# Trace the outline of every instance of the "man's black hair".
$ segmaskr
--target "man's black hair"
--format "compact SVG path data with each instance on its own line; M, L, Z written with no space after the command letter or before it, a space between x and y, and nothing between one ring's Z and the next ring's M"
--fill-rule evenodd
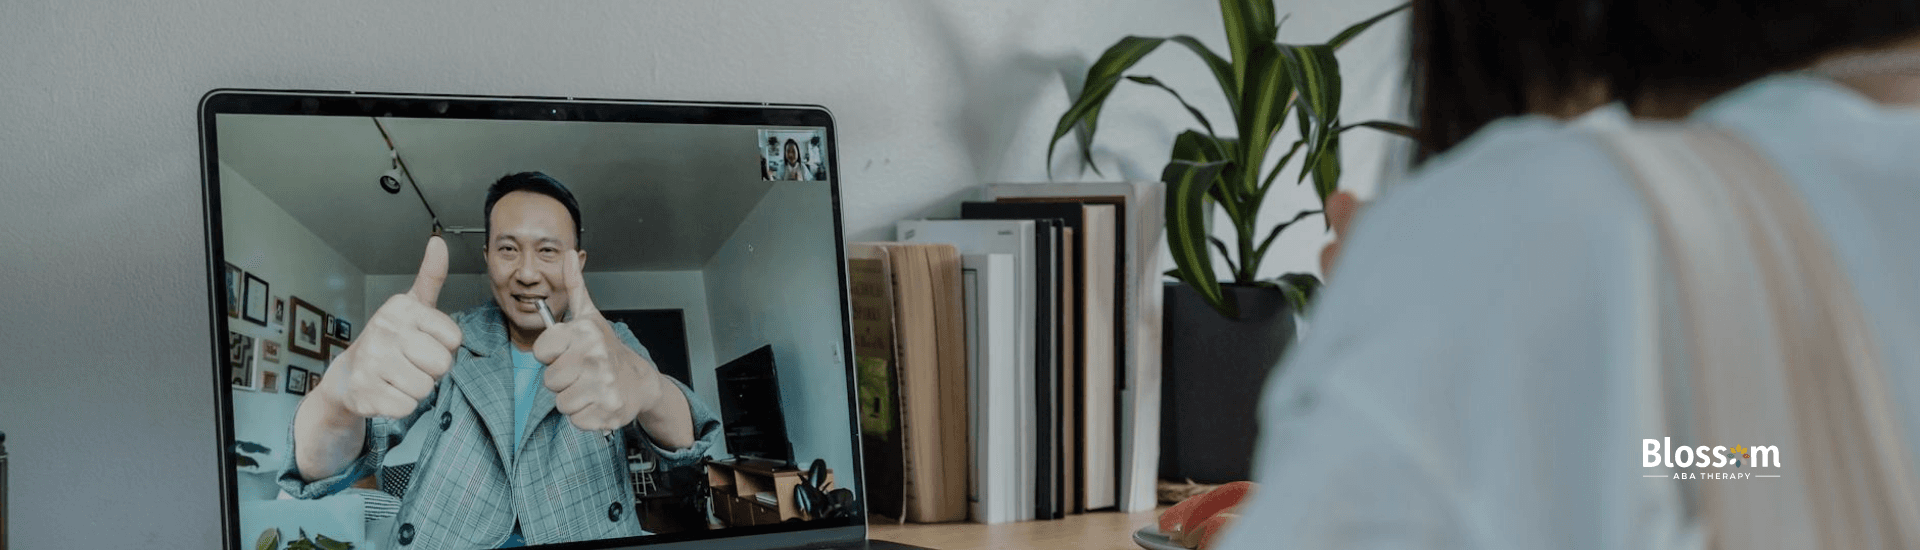
M490 186L487 193L484 209L488 242L491 243L491 214L496 203L507 194L518 191L526 191L549 196L560 202L567 210L575 226L576 234L576 248L585 249L580 243L583 235L580 209L574 196L565 186L555 179L541 172L534 171L505 175Z

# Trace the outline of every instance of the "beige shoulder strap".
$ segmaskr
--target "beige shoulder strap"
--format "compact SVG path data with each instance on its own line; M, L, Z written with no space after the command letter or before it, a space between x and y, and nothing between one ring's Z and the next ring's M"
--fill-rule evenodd
M1709 469L1735 478L1683 481L1697 519L1708 528L1710 548L1803 548L1920 549L1920 506L1911 469L1914 461L1887 391L1873 336L1859 299L1801 196L1756 149L1727 132L1693 126L1639 124L1632 128L1600 130L1602 140L1622 162L1648 204L1675 287L1680 319L1663 331L1682 340L1687 358L1665 358L1663 368L1688 368L1692 415L1685 432L1701 440L1674 444L1746 447L1741 467Z

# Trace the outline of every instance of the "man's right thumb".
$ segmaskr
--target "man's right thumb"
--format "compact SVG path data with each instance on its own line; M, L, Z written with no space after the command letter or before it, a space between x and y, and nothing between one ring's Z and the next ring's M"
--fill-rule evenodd
M443 238L437 235L430 237L416 278L408 293L430 307L436 307L438 296L446 278L449 264L448 248Z

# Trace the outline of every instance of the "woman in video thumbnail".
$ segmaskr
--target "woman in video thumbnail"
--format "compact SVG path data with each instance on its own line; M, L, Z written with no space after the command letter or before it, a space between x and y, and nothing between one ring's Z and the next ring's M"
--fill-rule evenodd
M801 152L797 142L790 138L785 141L783 152L783 165L781 171L784 180L801 181L809 179L801 159Z

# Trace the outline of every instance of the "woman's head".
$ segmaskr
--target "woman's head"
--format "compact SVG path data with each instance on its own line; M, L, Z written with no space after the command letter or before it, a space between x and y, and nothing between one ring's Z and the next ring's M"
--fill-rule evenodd
M1545 2L1521 0L1413 0L1409 78L1413 84L1412 111L1422 135L1421 158L1450 149L1494 119L1524 114L1574 115L1605 102L1602 58L1607 54L1601 9L1597 2Z
M1850 50L1879 48L1920 34L1920 0L1861 2L1850 0L1574 0L1551 2L1520 0L1414 0L1409 76L1413 85L1412 110L1423 135L1420 159L1451 149L1494 119L1526 113L1568 117L1615 99L1624 101L1638 117L1679 117L1711 98L1770 73L1801 68L1827 55Z
M1695 105L1746 83L1775 72L1804 68L1823 57L1844 51L1876 49L1910 38L1920 31L1920 0L1855 1L1851 0L1698 0L1687 2L1656 0L1618 0L1606 3L1606 27L1610 30L1608 39L1619 51L1608 70L1612 92L1640 115L1659 117L1683 116Z
M800 160L800 150L797 141L791 139L785 140L784 151L785 162L788 164L798 164Z

